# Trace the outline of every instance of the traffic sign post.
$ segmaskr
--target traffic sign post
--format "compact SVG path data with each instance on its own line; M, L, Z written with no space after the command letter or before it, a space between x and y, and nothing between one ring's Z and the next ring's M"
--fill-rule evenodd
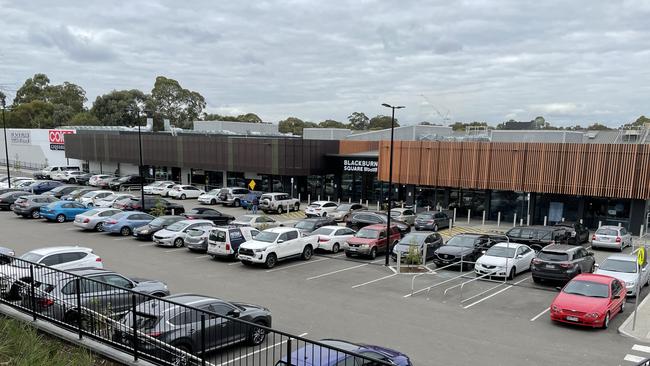
M645 260L645 246L640 246L637 251L637 278L636 285L635 308L633 318L632 330L635 330L635 328L638 306L638 298L640 297L641 285L641 276L642 270Z

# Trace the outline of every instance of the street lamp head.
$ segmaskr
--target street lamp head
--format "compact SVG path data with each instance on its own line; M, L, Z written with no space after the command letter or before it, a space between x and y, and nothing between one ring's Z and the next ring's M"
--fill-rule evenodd
M393 106L386 103L382 103L382 106L393 109L401 109L406 107L404 106Z
M386 103L382 103L382 106L389 108L394 108L392 106Z
M406 107L404 106L399 106L395 107L395 109L402 109Z

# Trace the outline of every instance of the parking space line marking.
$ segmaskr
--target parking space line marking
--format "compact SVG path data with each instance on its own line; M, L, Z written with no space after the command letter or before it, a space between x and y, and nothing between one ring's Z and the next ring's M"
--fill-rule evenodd
M235 262L227 264L229 266L238 265L236 264L241 264L241 262L237 261L235 261Z
M342 269L330 272L315 276L307 278L306 280L311 280L316 279L330 275L353 269L362 267L370 265L370 263L365 263L367 264L356 265L358 266L349 267Z
M321 259L320 259L312 261L307 261L300 263L288 266L276 268L265 271L267 273L278 271L291 268L297 267L305 265L312 263L314 263L330 259L331 258L323 258Z
M512 285L507 286L507 287L496 292L483 298L463 307L465 309L469 308L486 300L503 292L513 287L518 284L523 282L529 279L530 278L526 278L522 280L517 282L516 282Z
M67 228L64 230L68 231L77 230L77 228L75 227L71 227L73 228Z
M640 345L635 344L632 348L632 350L637 351L648 353L650 353L650 347L646 346Z
M374 280L359 284L352 286L352 288L356 288L369 284L383 280L397 275L395 272L394 274L388 275Z
M535 321L550 310L550 307L547 307L547 308L529 320L532 322Z
M624 358L625 361L636 362L634 363L639 363L645 360L645 358L629 354L627 354Z
M497 284L497 285L490 288L479 293L468 298L462 300L461 303L463 303L471 300L482 295L498 288L504 285L505 283L502 282L502 283Z
M218 365L216 366L220 366L227 365L234 362L247 358L256 354L281 345L285 344L288 340L284 340L284 341L279 342L272 345L268 346L238 357ZM307 335L309 333L304 333L299 335L299 337L303 337Z
M137 246L142 247L149 246L153 246L156 244L154 243L143 243L145 244L140 244Z
M210 257L210 255L201 255L203 256L198 256L194 258L197 259L198 259Z
M115 238L112 240L117 241L122 241L127 240L132 238L127 237L125 238Z
M175 248L177 249L166 250L163 252L167 253L174 252L182 250L187 250L184 248Z

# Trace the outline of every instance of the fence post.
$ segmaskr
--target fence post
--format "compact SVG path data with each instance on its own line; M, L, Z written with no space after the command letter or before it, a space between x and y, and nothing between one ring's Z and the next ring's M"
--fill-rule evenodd
M291 357L292 349L292 341L290 337L289 336L287 343L287 364L288 366L292 366L292 361Z
M468 209L467 222L468 226L470 224L471 210L472 209Z
M134 361L138 361L138 344L137 319L137 315L136 311L137 305L136 295L132 293L132 300L131 298L132 304L132 312L131 310L132 316L132 327L133 335L132 333L133 339L133 353Z
M482 226L485 226L486 212L487 211L483 210L482 217Z
M513 227L517 226L516 225L517 219L517 213L515 213L514 216L513 223Z
M453 219L454 225L456 221L457 212L457 208L454 208Z
M499 210L497 217L497 227L500 227L501 216L501 212Z
M543 226L547 226L547 216L544 216Z
M201 340L201 366L205 366L206 363L205 358L205 353L206 349L205 342L205 314L201 314L201 328L200 332Z
M427 251L428 245L425 243L423 247L423 255L422 262L423 266L426 266Z
M599 229L602 225L602 221L599 221L598 223L598 227Z
M36 321L37 317L36 308L35 289L35 285L34 283L35 281L33 264L30 264L30 275L31 281L30 285L31 303L31 311L32 309L33 320Z
M530 216L528 213L526 221L527 226L530 226Z
M81 340L83 336L83 332L81 306L81 292L80 279L76 277L75 281L76 289L77 312L78 337L80 341Z
M316 200L320 201L321 200L320 193L317 197L318 199Z
M401 271L401 251L398 251L397 254L397 262L396 260L397 271L398 275Z

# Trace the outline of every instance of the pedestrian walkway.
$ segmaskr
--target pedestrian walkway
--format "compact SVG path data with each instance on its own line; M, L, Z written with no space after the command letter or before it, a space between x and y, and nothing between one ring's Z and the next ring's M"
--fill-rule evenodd
M636 323L634 323L634 318L633 303L628 303L627 309L631 310L628 317L618 329L619 333L636 339L642 342L646 342L650 343L650 300L649 302L650 296L647 296L639 305L637 310ZM649 357L647 355L643 357Z

